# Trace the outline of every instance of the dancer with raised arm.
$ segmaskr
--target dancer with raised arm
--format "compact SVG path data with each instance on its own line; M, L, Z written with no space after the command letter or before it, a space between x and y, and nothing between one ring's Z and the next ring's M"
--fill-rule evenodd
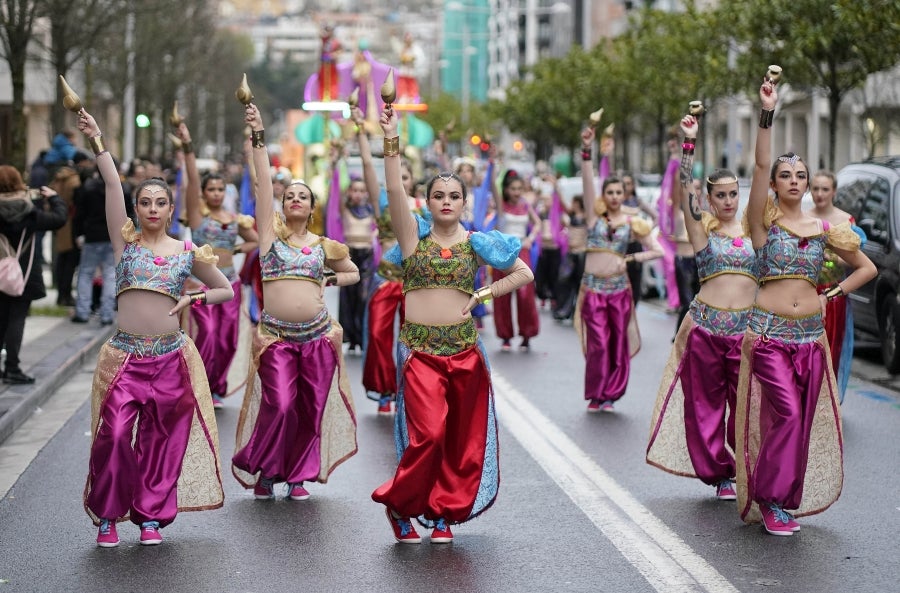
M586 359L584 389L588 412L612 412L616 401L625 394L630 374L630 360L640 348L640 336L635 315L635 305L626 267L628 260L643 262L662 257L662 249L650 233L650 224L642 218L623 212L624 186L617 177L608 177L603 180L600 200L596 200L592 166L592 147L596 132L590 125L582 133L582 163L583 199L588 232L584 270L574 318L576 330ZM641 241L644 250L626 255L627 245L635 240Z
M674 474L697 478L715 488L718 500L735 500L735 435L734 418L742 339L756 291L755 256L750 239L745 233L738 212L739 194L737 177L730 171L718 168L706 180L711 212L702 211L692 177L693 158L698 134L698 119L693 115L687 115L680 121L684 139L680 164L680 182L673 190L674 207L682 210L687 235L695 254L701 287L679 329L657 394L646 458L648 463Z
M257 500L274 499L274 483L287 482L287 499L306 500L310 495L303 483L315 480L324 484L335 467L357 452L355 412L342 355L342 332L325 307L323 296L326 285L346 286L358 282L359 274L346 246L308 231L308 224L315 207L316 196L304 182L289 182L281 198L283 214L275 214L270 176L259 176L256 211L265 306L253 341L247 388L238 422L235 451L231 470L244 488L252 489ZM259 108L249 102L245 108L245 123L250 126L255 170L266 171L270 165Z
M177 130L184 156L188 182L185 192L185 206L192 238L196 243L210 246L218 259L218 267L229 280L235 295L233 300L218 305L190 308L186 317L187 331L194 341L205 365L214 407L219 408L224 405L223 398L229 394L227 383L228 373L237 350L241 309L241 281L234 266L234 255L250 253L256 249L258 240L253 217L234 213L224 209L225 177L216 173L208 173L201 181L189 129L184 121L180 121ZM187 290L204 290L204 286L193 278L188 280ZM238 244L238 236L243 241Z
M762 102L747 217L754 249L757 253L759 287L743 341L736 411L736 444L738 509L745 522L762 522L768 533L788 537L801 528L794 518L824 511L840 496L843 480L841 419L838 397L822 318L826 300L857 289L876 276L876 266L859 250L860 238L847 226L835 226L802 212L801 200L809 185L809 169L805 162L792 152L771 160L771 129L777 98L775 83L781 68L771 67L758 93ZM854 270L819 296L816 287L827 244Z
M391 220L399 245L389 256L402 265L406 315L400 334L400 371L395 432L399 463L394 476L375 490L371 498L384 506L397 543L421 543L421 539L409 518L414 517L427 527L433 527L430 543L448 543L454 538L449 526L470 520L492 505L499 487L497 424L487 358L470 312L476 304L510 292L533 281L532 273L519 256L520 240L497 232L468 232L461 223L467 200L466 186L455 173L443 173L431 179L426 188L426 203L432 219L431 223L409 212L409 199L402 182L397 118L389 104L382 113L381 123L385 136L385 173ZM474 292L476 270L485 263L505 272L503 278Z
M141 182L134 191L138 230L127 216L122 186L114 160L104 146L100 129L92 116L80 108L78 124L96 154L96 163L105 183L107 224L116 262L117 332L101 349L93 381L92 400L92 439L87 482L84 492L84 508L98 527L97 546L114 547L120 544L115 522L129 520L141 527L140 544L153 545L163 542L159 530L172 522L178 512L220 508L224 499L218 453L218 434L204 364L192 340L181 331L177 314L186 307L222 303L234 298L230 282L216 266L217 260L209 246L196 248L189 242L177 240L166 234L176 210L170 189L164 179L152 178ZM192 273L208 288L183 295L183 284Z

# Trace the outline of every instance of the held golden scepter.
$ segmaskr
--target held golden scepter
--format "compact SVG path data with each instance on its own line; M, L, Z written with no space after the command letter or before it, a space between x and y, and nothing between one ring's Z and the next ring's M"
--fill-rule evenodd
M178 110L178 101L176 100L173 105L173 107L169 119L169 121L173 128L177 128L184 122L184 118L180 114Z
M389 112L392 112L392 104L396 99L396 88L393 67L389 71L385 81L381 87L380 92L382 98Z
M74 113L80 113L84 108L80 98L68 84L63 76L59 74L59 78L63 91L63 96L62 101L64 108Z
M601 108L594 112L589 115L589 120L591 129L595 129L599 124L601 120L604 110L605 109Z
M235 96L239 102L246 106L250 104L254 98L253 94L249 86L246 73L244 73L240 84L235 92Z
M770 65L766 73L765 79L769 82L774 85L778 84L782 75L783 71L781 67L777 65Z

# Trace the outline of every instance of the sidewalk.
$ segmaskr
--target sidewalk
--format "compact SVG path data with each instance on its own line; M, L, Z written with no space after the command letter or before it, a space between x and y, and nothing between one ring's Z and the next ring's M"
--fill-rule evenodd
M28 385L10 385L0 382L0 444L4 441L47 400L50 396L88 361L95 359L100 347L115 332L115 326L101 326L98 317L92 316L88 324L75 324L70 321L70 314L60 317L32 314L26 320L21 356L21 367L25 373L35 377L35 383ZM46 297L32 303L32 311L55 307L57 298L56 289L48 288ZM50 286L49 271L45 268L45 285Z

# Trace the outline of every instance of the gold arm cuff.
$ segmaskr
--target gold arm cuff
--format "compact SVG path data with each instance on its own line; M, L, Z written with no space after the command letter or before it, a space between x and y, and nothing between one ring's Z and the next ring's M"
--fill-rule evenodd
M493 295L490 284L479 289L474 292L473 296L477 302L482 303L488 302L493 299Z
M265 148L265 138L264 129L262 130L253 130L251 133L251 143L253 148Z
M383 157L400 156L399 136L392 138L384 138L383 149Z
M193 153L194 151L192 142L182 142L182 144L181 148L183 153L186 154Z
M102 140L102 133L97 135L89 138L89 143L95 155L99 155L107 151Z
M840 284L836 284L824 292L824 296L830 301L840 296L844 296L844 292Z

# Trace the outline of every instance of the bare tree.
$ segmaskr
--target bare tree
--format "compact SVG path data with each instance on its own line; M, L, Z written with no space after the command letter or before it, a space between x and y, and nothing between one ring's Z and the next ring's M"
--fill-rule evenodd
M24 94L26 65L28 58L29 42L32 38L36 19L40 11L40 2L29 0L0 0L0 17L0 55L8 62L12 84L12 116L9 137L3 139L2 145L8 147L5 154L0 154L0 158L24 171L26 164L26 119L24 113Z

